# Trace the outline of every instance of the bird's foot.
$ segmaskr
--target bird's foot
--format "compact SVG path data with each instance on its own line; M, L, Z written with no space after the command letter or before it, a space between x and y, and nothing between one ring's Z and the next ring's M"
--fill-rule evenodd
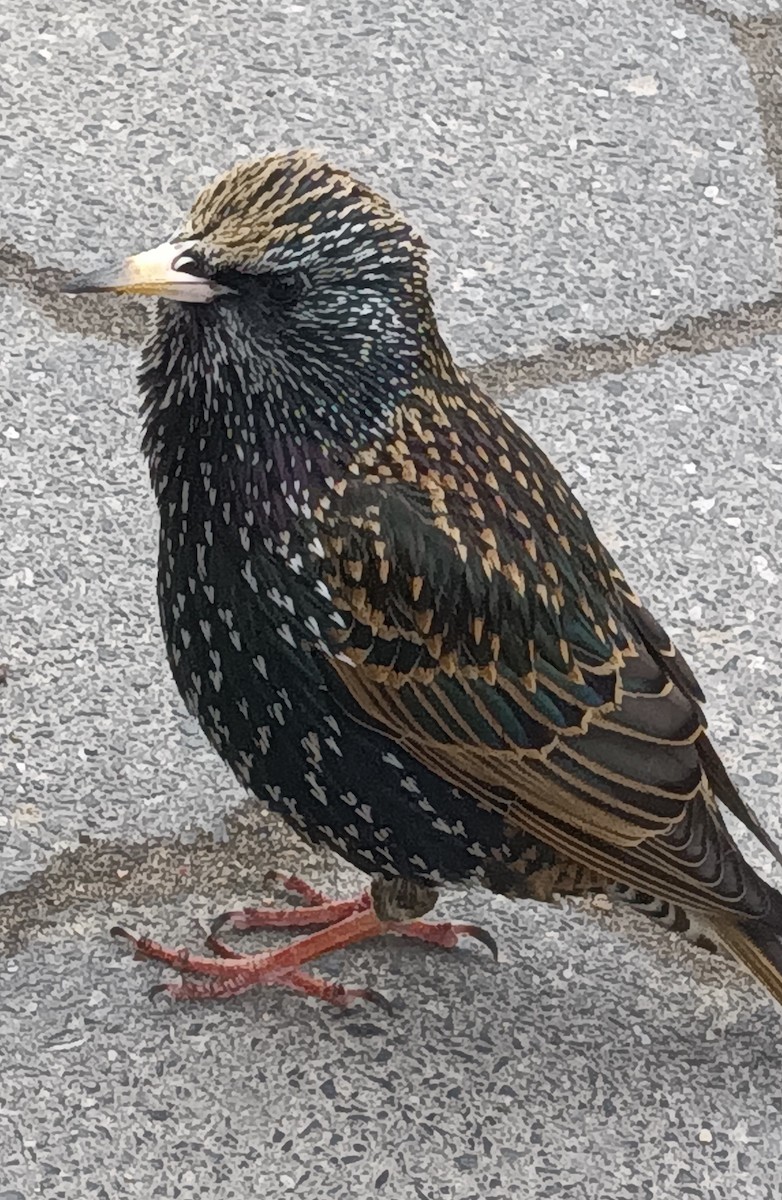
M308 906L289 909L244 909L221 915L214 923L206 944L215 957L193 954L185 948L172 949L144 936L137 936L117 926L111 934L127 938L133 946L136 958L156 960L188 976L181 983L157 985L149 995L163 992L175 999L201 999L224 998L238 994L255 985L278 986L320 999L343 1009L355 1000L362 999L390 1010L389 1002L372 988L352 988L305 973L298 968L325 954L384 933L415 938L447 949L456 946L461 936L471 936L485 944L497 959L497 946L490 934L476 925L462 923L411 921L381 921L374 912L368 892L348 901L331 901L294 876L284 880L286 888L303 896ZM240 954L217 938L217 928L230 923L234 928L277 927L314 928L318 930L279 949L252 954Z
M353 914L369 910L372 904L371 894L368 890L353 898L342 901L329 900L325 894L315 889L297 876L286 876L278 872L270 872L266 879L277 879L285 890L304 897L305 905L287 908L258 908L248 907L223 913L212 922L209 944L213 943L218 930L227 925L236 930L291 927L307 929L336 924ZM471 936L488 947L496 961L499 954L495 940L487 931L474 924L412 920L383 923L383 932L416 939L445 948L455 948L461 936Z
M298 970L301 965L331 951L369 938L385 930L372 911L363 911L280 949L252 954L240 954L219 941L214 934L206 940L215 957L194 954L185 948L173 949L144 936L137 936L118 926L112 929L112 935L126 938L133 945L136 958L155 960L171 967L185 976L181 983L157 985L151 989L150 996L164 993L173 998L194 1000L224 998L239 994L255 985L278 986L323 1000L341 1008L348 1007L354 1000L363 999L390 1010L389 1002L381 994L370 988L347 988L339 983L325 980Z

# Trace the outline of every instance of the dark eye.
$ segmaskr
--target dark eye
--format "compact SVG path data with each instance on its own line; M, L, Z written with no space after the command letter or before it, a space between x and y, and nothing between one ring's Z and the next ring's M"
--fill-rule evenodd
M304 282L300 276L294 273L272 273L267 276L266 283L267 296L272 303L281 307L290 307L298 300L304 289Z
M204 263L200 256L190 251L185 251L176 258L171 264L173 270L187 273L200 278L207 277L208 273Z

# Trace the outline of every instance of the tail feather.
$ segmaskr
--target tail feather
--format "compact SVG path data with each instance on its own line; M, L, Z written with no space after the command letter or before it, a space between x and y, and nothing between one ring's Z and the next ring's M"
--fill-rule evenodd
M765 988L778 1004L782 1005L782 936L768 925L748 921L740 924L730 924L726 922L714 922L715 931L720 940Z

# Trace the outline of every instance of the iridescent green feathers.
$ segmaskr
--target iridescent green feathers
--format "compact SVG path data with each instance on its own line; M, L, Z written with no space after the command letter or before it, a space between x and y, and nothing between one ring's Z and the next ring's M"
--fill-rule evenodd
M373 722L431 768L583 865L693 907L766 916L769 903L765 888L739 860L729 870L730 841L719 816L708 770L711 764L697 688L689 669L629 589L557 472L536 447L486 398L464 387L445 387L428 378L409 407L400 411L393 441L365 448L353 470L314 513L322 525L327 552L326 579L348 623L335 637L344 658L333 668ZM753 827L751 813L739 814Z

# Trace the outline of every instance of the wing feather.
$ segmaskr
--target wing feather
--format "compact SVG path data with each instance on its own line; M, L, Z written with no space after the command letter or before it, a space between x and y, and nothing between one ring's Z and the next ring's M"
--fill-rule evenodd
M701 693L690 668L623 579L552 466L518 430L523 446L525 492L508 476L510 494L488 512L470 486L444 500L443 473L406 471L404 479L355 479L322 519L326 581L346 624L334 636L341 652L328 663L366 721L443 779L585 869L692 908L754 916L768 915L769 889L741 859L720 816L717 795L770 847L774 846L738 796L705 735Z

